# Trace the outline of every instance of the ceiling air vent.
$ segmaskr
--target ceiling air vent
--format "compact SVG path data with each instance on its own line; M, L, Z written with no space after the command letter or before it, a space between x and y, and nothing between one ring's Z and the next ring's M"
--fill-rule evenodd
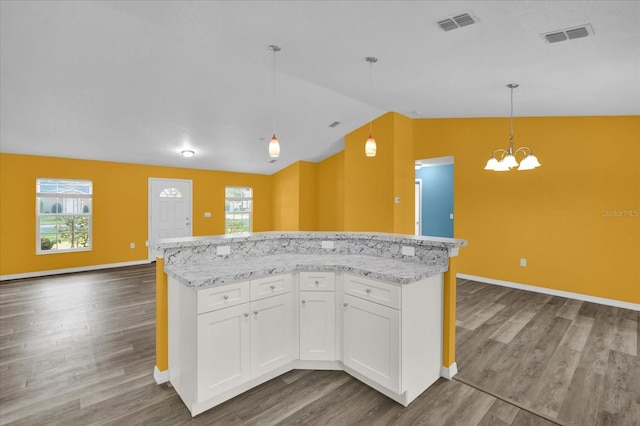
M437 24L441 29L445 31L449 31L476 23L478 21L469 13L464 13L460 14L457 14L453 16L442 18L437 20Z
M553 43L580 38L586 37L594 34L593 29L590 24L586 24L580 26L563 29L541 34L547 43Z
M276 162L278 161L276 159L272 159L268 162L271 164L275 163Z
M335 121L329 125L330 128L334 128L336 127L341 123L337 121Z

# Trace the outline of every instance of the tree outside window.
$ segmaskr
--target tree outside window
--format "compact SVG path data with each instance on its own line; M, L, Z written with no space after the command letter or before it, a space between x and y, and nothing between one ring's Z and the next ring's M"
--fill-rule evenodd
M247 233L252 231L252 188L248 187L225 187L225 234Z
M37 179L36 183L37 211L37 230L36 253L41 254L87 250L91 250L92 196L92 182L81 180L53 179Z

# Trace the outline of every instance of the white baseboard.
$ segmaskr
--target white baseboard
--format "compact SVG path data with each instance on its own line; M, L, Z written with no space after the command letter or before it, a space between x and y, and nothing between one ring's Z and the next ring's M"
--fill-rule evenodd
M164 371L160 371L157 366L155 366L153 375L154 379L158 385L168 382L170 377L169 376L169 371L168 369Z
M92 265L80 267L53 270L39 271L17 274L0 275L0 281L38 277L77 272L85 272L95 270L113 268L146 264L151 263L153 260L146 259L144 260L98 265Z
M440 376L448 380L452 380L452 378L456 375L458 371L457 369L457 365L454 361L454 363L449 366L450 367L441 366L440 371Z
M640 311L640 304L616 300L569 292L553 289L517 283L466 274L459 273L455 276L459 278L482 282L496 285L545 294L573 299L606 305L627 309L636 311Z

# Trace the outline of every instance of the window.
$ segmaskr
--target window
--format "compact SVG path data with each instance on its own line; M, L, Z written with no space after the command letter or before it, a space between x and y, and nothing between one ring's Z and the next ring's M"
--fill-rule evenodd
M37 179L36 184L37 224L36 241L37 253L41 254L88 250L92 247L91 235L92 215L92 181L56 179Z
M170 188L165 188L160 192L159 197L162 198L182 198L183 196L179 189L178 189L174 187L168 187Z
M252 212L252 188L248 187L225 187L225 234L232 234L246 232L251 232Z

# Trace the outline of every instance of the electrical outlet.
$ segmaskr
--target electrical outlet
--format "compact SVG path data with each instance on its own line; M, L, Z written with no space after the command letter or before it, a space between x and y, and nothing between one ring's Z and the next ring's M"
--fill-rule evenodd
M135 249L135 244L136 243L132 242L130 244L130 249Z
M527 259L525 258L521 258L520 261L520 266L522 267L526 267L527 265Z
M398 204L400 204L401 200L400 197L396 197L395 199L395 203Z
M211 212L204 212L204 217L209 218L211 217Z

